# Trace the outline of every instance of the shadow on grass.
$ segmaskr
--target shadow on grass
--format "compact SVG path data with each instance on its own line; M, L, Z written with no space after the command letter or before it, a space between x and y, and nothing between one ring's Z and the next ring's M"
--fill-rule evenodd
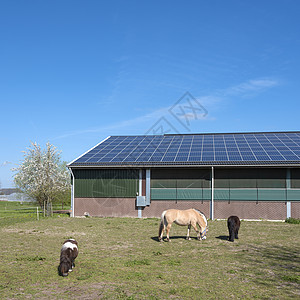
M186 240L186 236L170 236L170 240L174 240L181 239ZM157 236L153 237L151 237L151 239L157 242L160 242ZM197 240L197 237L190 237L192 241L193 240ZM167 242L166 237L163 237L163 241Z
M229 237L227 236L222 235L220 236L214 237L217 239L229 241Z
M295 247L292 249L288 247L282 246L273 246L273 247L262 249L260 252L263 257L269 259L270 261L271 262L284 263L283 265L279 264L279 267L286 269L293 268L291 269L296 268L296 264L297 264L299 268L300 258L300 247Z
M158 242L159 242L159 241L158 237L151 237L152 240Z
M290 246L273 246L267 247L269 246L263 247L249 246L249 250L248 255L243 258L247 260L247 264L250 261L253 266L257 266L257 275L254 281L258 284L264 286L270 286L276 284L281 287L289 285L293 285L296 287L300 287L299 265L300 261L300 247ZM295 294L292 292L288 296L294 297Z

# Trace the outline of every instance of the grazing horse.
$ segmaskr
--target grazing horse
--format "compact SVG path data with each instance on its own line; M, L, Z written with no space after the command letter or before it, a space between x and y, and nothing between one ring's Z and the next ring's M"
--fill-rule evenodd
M68 276L68 273L72 271L72 269L75 265L74 262L78 254L78 244L76 240L72 239L67 239L64 243L61 249L60 260L60 264L58 269L61 276Z
M159 228L159 235L158 237L159 241L162 241L164 231L166 228L167 237L167 241L170 241L169 234L171 227L172 223L174 222L178 225L184 226L188 226L188 230L186 239L190 240L191 239L189 235L191 226L194 228L197 233L197 240L206 239L207 223L207 219L203 213L195 209L182 210L174 209L170 209L163 212L161 216L161 222ZM196 227L198 223L200 230Z
M237 240L238 238L238 233L240 226L240 219L236 216L230 216L227 221L228 231L229 229L229 241L233 242L235 237Z

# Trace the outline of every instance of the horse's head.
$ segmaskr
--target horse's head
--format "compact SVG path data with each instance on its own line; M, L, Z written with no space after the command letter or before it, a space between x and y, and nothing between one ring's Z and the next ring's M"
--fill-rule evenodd
M201 232L200 231L200 236L202 240L205 240L207 238L206 235L206 234L208 230L208 226L206 226L204 230Z
M201 211L197 210L195 211L197 211L199 215L198 216L198 223L201 228L200 234L200 238L204 240L205 238L206 240L206 234L208 230L207 219L203 213Z

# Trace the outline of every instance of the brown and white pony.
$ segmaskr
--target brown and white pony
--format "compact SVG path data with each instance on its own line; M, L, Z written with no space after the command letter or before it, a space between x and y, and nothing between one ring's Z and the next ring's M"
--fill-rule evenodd
M61 249L60 260L60 264L58 269L61 276L68 276L68 273L72 271L72 269L75 265L74 262L76 258L78 255L78 244L76 240L72 239L67 239L66 242L65 240Z
M229 229L229 241L234 242L234 238L238 239L238 233L240 226L240 219L236 216L230 216L227 221L228 231Z
M159 235L158 237L159 241L162 241L164 232L166 229L167 237L167 241L170 241L169 234L171 227L172 223L174 222L178 225L184 226L188 226L188 230L186 239L190 240L191 239L189 234L191 225L197 233L197 240L206 239L207 224L207 220L204 214L198 210L194 209L181 210L175 209L170 209L163 212L161 216L161 221L159 229ZM196 227L198 223L200 230Z

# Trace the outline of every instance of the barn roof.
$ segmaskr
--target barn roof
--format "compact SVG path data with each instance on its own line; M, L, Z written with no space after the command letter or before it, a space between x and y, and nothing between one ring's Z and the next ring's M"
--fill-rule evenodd
M68 164L69 167L146 167L173 166L224 166L228 165L251 166L300 166L300 131L292 132L266 132L232 133L194 134L176 134L154 135L118 136L110 136L82 155Z

